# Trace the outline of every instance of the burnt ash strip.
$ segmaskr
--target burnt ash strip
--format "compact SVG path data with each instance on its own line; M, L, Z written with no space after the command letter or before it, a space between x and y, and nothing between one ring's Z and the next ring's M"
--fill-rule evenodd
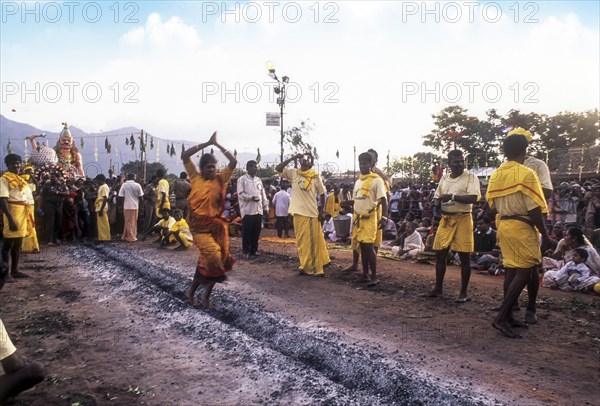
M461 388L452 389L440 387L421 377L415 372L395 361L376 353L360 349L353 345L344 343L340 336L331 332L302 330L266 311L255 304L250 304L238 296L230 292L220 290L212 294L219 298L219 307L206 313L218 321L226 324L253 338L267 347L321 374L334 383L341 385L354 394L353 397L357 404L365 404L356 398L370 398L370 403L376 399L383 404L414 405L483 405L489 403L473 399L473 393L468 394ZM186 300L182 292L187 287L188 279L164 267L159 267L129 251L113 245L94 246L88 245L105 259L113 262L124 271L122 277L131 276L134 281L147 283L161 290L167 297L162 299L169 301L177 300L177 305L170 303L167 307L172 311L178 311L189 306L181 302ZM194 326L179 326L189 335L195 335ZM328 399L336 404L344 404L339 399ZM321 398L319 403L323 404L325 398ZM490 403L496 403L490 399Z

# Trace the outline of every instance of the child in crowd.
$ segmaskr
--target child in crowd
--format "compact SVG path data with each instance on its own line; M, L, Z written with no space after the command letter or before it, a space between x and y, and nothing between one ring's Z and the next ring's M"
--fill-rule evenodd
M193 238L189 228L189 226L185 219L183 219L183 213L181 209L177 209L173 211L173 216L175 223L170 227L169 232L169 237L173 236L175 240L179 242L179 246L174 251L182 251L192 246Z
M330 213L325 213L324 216L324 222L322 228L324 235L325 239L330 239L330 236L335 230L333 221L332 216Z
M591 272L590 268L586 264L585 262L588 258L588 252L582 248L577 248L573 250L572 257L572 261L568 262L564 267L560 269L551 282L549 287L552 289L559 289L565 291L572 291L578 285L590 276Z

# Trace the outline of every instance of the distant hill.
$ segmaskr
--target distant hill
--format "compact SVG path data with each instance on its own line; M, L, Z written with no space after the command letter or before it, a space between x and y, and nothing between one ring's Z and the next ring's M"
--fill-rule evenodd
M97 133L88 133L74 126L68 125L75 140L76 145L82 155L86 176L93 177L99 173L107 173L110 166L114 167L115 173L119 173L122 165L128 162L140 159L139 138L141 130L134 127L128 127ZM7 146L10 141L13 152L25 157L25 147L31 150L29 143L25 141L25 136L44 133L47 137L36 139L51 147L55 146L62 127L59 122L53 131L39 129L30 125L10 120L0 114L0 154L3 158L7 153ZM180 159L182 145L188 147L195 144L191 141L179 140L169 140L153 136L149 133L147 140L147 162L162 162L167 168L169 173L178 175L183 169L183 165ZM240 167L245 168L246 161L256 159L256 154L248 153L239 153L237 157ZM263 165L279 162L278 154L264 154L261 161ZM225 158L217 149L214 154L221 163ZM127 143L133 134L135 143L133 150ZM109 154L104 146L107 140L112 146ZM167 149L173 146L175 150L175 155L170 156ZM2 158L0 165L0 170L6 169ZM150 145L152 139L153 149ZM83 139L83 147L80 145Z

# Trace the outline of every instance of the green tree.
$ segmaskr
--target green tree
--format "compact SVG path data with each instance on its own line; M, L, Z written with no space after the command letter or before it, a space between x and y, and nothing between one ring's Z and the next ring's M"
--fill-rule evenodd
M144 171L143 162L138 160L134 161L131 161L124 164L121 170L125 173L135 173L138 180L141 181L143 180ZM157 170L160 169L164 170L165 174L167 174L168 170L162 163L158 162L146 163L146 181L150 181L151 177L155 175Z
M319 158L316 147L310 142L310 133L313 129L313 126L309 119L301 121L300 125L290 127L284 131L284 151L288 151L283 155L292 156L301 153L311 153L314 157L316 161Z

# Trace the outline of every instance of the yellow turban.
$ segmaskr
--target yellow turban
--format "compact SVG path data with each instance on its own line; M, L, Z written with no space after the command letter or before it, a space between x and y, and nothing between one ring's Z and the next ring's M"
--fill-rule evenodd
M524 136L527 140L529 143L532 139L532 137L531 132L527 131L524 129L520 127L519 127L515 129L509 132L508 131L507 137L510 136L519 134Z

